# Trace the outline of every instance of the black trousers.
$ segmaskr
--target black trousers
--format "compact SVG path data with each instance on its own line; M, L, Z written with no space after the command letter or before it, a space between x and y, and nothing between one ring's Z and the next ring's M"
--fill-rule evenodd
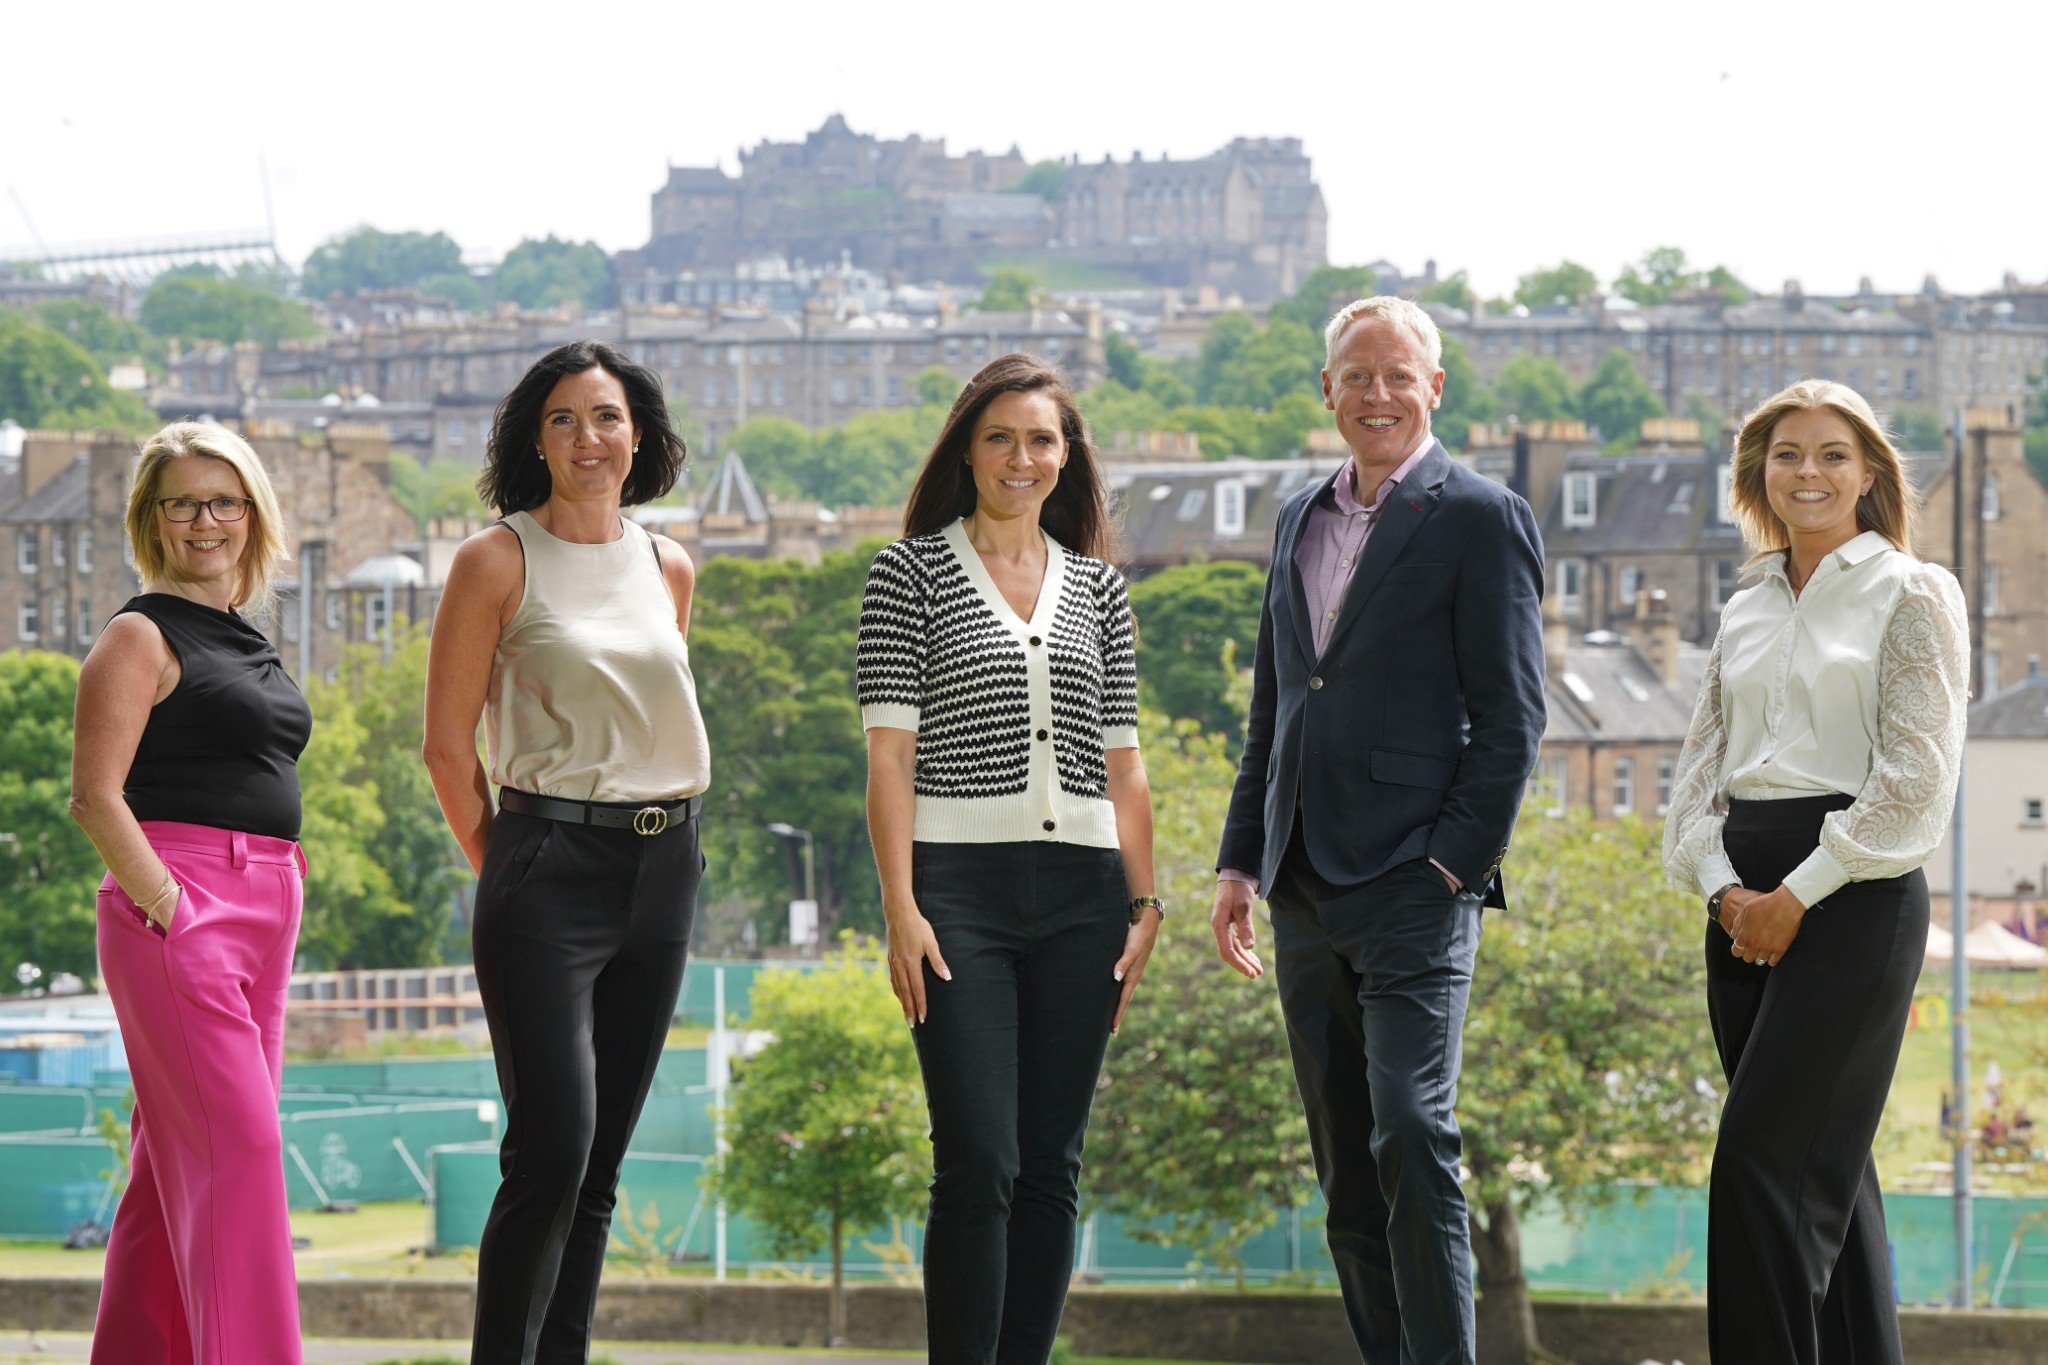
M702 861L697 820L691 819L652 837L500 811L493 822L475 899L473 955L508 1116L500 1160L502 1180L481 1237L472 1365L581 1365L588 1360L593 1316L621 1164L670 1028L684 970Z
M1127 938L1129 896L1118 851L1060 843L918 844L913 847L913 890L953 978L942 981L926 966L927 1016L914 1031L931 1117L934 1164L924 1257L928 1356L935 1365L1043 1365L1051 1353L1073 1268L1083 1138L1120 989L1112 973Z
M1470 1365L1476 1353L1468 1210L1460 1182L1461 1134L1453 1111L1462 1057L1462 1033L1481 930L1481 897L1453 891L1427 858L1402 863L1363 885L1341 888L1321 878L1307 856L1298 825L1269 898L1275 935L1275 966L1297 1084L1303 1100L1318 1176L1328 1207L1326 1231L1351 1329L1367 1365Z
M1929 909L1925 877L1917 870L1903 877L1851 883L1808 909L1795 940L1775 968L1747 964L1733 956L1727 932L1710 922L1706 935L1709 1016L1729 1088L1717 1136L1709 1198L1708 1312L1710 1354L1727 1365L1890 1365L1902 1359L1889 1251L1872 1145L1891 1085L1925 948ZM1816 846L1822 816L1851 804L1844 796L1732 802L1723 835L1726 849L1745 888L1772 891Z

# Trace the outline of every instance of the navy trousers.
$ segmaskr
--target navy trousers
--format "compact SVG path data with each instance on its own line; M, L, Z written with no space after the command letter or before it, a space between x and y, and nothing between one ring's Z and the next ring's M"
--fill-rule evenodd
M1404 863L1361 885L1340 888L1322 879L1307 857L1297 828L1270 899L1279 990L1319 1179L1328 1207L1327 1236L1351 1328L1367 1365L1471 1365L1476 1356L1468 1211L1460 1182L1461 1136L1454 1114L1463 1029L1481 929L1481 898L1476 892L1455 893L1427 858Z

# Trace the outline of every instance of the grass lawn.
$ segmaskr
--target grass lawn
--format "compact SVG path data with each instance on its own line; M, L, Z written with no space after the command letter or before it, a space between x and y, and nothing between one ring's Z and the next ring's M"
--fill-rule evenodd
M1110 268L1045 258L1021 257L981 262L979 269L984 279L991 279L998 270L1011 268L1033 276L1040 288L1051 291L1074 291L1140 289L1152 287L1136 275Z

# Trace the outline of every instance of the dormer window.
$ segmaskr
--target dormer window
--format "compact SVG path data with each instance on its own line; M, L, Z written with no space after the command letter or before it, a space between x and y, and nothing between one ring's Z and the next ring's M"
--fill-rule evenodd
M1587 528L1596 524L1596 475L1590 472L1566 473L1563 483L1563 523L1568 528Z
M1215 534L1219 537L1239 537L1245 533L1245 503L1243 482L1236 479L1222 479L1215 484L1215 500L1213 506Z

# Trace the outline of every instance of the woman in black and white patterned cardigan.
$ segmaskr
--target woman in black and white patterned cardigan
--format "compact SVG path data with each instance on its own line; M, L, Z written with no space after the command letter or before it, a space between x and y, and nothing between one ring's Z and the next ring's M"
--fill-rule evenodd
M858 638L857 685L869 750L868 813L888 928L891 983L913 1029L930 1105L935 1164L924 1258L930 1359L937 1362L1036 1365L1049 1357L1072 1268L1083 1133L1104 1054L1153 948L1162 909L1153 889L1151 797L1137 747L1134 631L1124 581L1106 559L1111 536L1103 489L1087 430L1065 379L1043 360L1017 353L990 362L962 390L912 492L902 538L876 555L866 584Z

